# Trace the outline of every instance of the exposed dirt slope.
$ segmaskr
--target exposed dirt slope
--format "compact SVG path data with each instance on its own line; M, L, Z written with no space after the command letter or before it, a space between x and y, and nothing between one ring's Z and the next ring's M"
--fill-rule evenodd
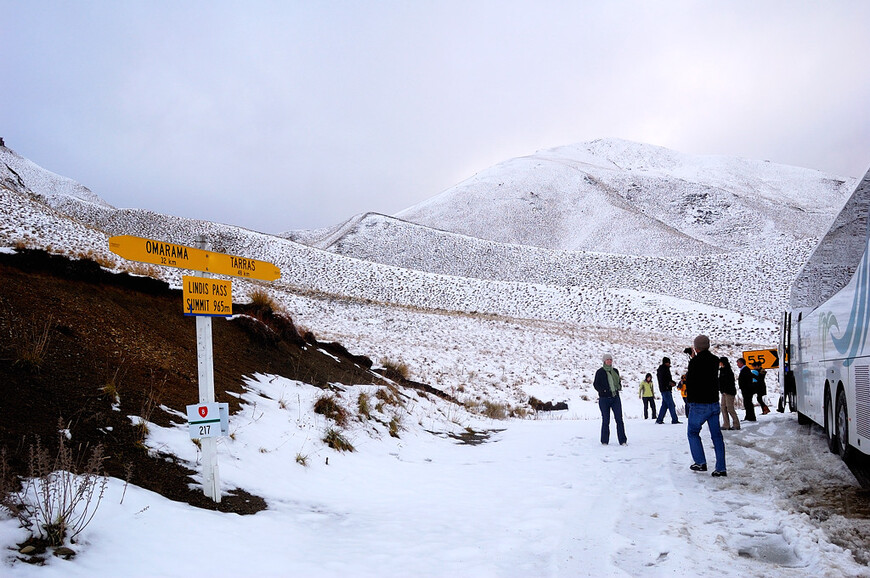
M108 272L89 260L72 261L35 250L13 254L0 254L0 447L6 447L14 473L26 473L28 448L39 436L43 445L53 447L58 437L58 419L70 431L70 445L81 453L99 443L106 447L105 469L109 474L177 500L208 508L216 507L201 491L189 489L191 471L164 456L151 456L141 443L142 435L128 416L141 416L162 426L180 420L161 409L162 405L184 413L186 405L198 402L195 318L182 316L182 293L152 279ZM213 318L214 375L217 402L229 402L231 412L238 410L238 400L225 392L241 392L242 377L256 372L277 374L325 387L330 383L381 383L379 376L371 372L369 359L351 356L338 344L318 344L311 335L300 337L288 316L276 315L270 310L234 304L234 313L247 315L233 319ZM218 509L249 514L265 507L263 500L239 490L223 499ZM48 340L43 361L37 364L25 362L25 350L47 329ZM112 382L117 392L118 405L105 389Z

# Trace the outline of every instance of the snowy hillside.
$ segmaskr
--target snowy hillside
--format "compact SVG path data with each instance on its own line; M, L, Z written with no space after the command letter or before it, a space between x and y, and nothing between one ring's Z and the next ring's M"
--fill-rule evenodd
M854 186L855 179L840 179L810 170L739 158L685 155L667 149L615 139L606 139L540 151L530 156L507 160L483 171L436 196L395 215L399 218L433 228L494 241L556 249L678 258L688 256L763 247L771 240L792 241L815 237L824 232Z
M83 201L106 207L111 207L107 203L86 187L68 178L58 175L46 170L29 160L24 158L5 146L0 146L0 186L15 191L32 193L35 198L52 202L57 205L63 205L73 200Z
M699 332L709 333L729 356L751 344L767 348L775 342L775 318L786 300L788 283L815 243L812 239L793 241L794 231L775 229L747 249L726 254L705 252L686 258L549 250L538 247L499 243L433 229L374 214L363 215L318 235L327 250L229 225L179 218L138 209L116 209L103 202L82 199L84 188L40 171L7 149L0 149L0 161L7 166L28 164L13 184L0 188L0 245L48 248L54 252L93 258L111 268L122 268L160 277L179 287L184 271L127 262L108 251L108 236L133 235L193 246L197 234L207 234L213 250L273 262L282 270L281 280L268 284L234 279L234 297L243 301L254 287L265 287L302 324L324 339L341 341L356 353L406 362L414 379L448 388L464 387L492 397L522 401L530 394L556 395L580 383L589 388L588 349L576 343L583 335L597 358L601 349L613 349L629 372L643 373L663 355L674 355ZM805 213L821 215L820 202L837 194L806 199ZM648 173L663 170L666 157L660 155L642 165ZM558 359L541 359L541 351L565 351ZM61 183L57 188L39 189L53 179ZM625 163L640 168L642 162L631 157ZM776 169L782 178L790 172Z
M342 255L398 267L452 276L486 280L520 282L569 287L590 285L597 288L628 289L663 295L676 296L706 304L775 319L784 306L789 286L796 272L794 263L803 263L816 244L816 239L786 240L777 236L764 245L733 252L689 256L678 259L660 256L642 256L595 252L551 250L533 246L500 243L430 228L375 213L367 213L351 220L343 227L321 237L317 246Z

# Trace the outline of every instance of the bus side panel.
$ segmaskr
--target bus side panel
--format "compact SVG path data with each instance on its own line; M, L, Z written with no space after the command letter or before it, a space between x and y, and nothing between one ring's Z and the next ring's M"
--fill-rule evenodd
M795 323L794 319L792 369L795 378L797 410L819 425L824 425L824 400L825 370L821 362L821 349L816 338L818 323L816 316L811 314L806 318Z

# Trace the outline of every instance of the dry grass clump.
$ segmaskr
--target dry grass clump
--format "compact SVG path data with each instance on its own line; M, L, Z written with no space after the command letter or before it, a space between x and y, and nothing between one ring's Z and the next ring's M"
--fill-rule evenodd
M249 297L253 306L259 310L276 312L281 310L277 303L267 291L263 289L255 289L250 292Z
M342 427L346 426L348 422L348 413L346 409L340 405L339 401L335 395L331 394L327 394L320 397L315 401L314 408L314 412L323 415L328 418L333 420L338 425Z
M383 412L384 406L393 406L398 407L403 405L399 395L398 389L393 386L381 387L374 396L379 400L375 408L377 412Z
M334 428L329 428L326 432L323 441L330 447L338 451L346 451L353 452L355 449L352 444L348 441L340 431Z
M391 379L395 379L399 378L404 379L408 379L409 373L409 368L406 363L402 362L403 361L396 362L386 359L382 359L381 364L385 370L384 375Z
M361 392L358 397L357 404L358 402L358 414L361 418L370 419L371 417L371 409L369 400L369 396L365 392Z
M34 316L27 320L23 320L15 315L10 315L10 336L15 352L14 367L19 367L28 371L39 372L45 360L51 338L51 334L55 327L55 322L50 316L46 319L40 319Z
M394 415L389 423L389 432L390 436L396 438L400 438L398 433L400 429L401 423L400 417L398 415Z

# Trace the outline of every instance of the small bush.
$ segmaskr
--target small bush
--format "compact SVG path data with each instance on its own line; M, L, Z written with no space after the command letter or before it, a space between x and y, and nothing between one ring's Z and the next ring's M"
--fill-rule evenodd
M335 395L330 394L319 397L316 401L314 407L314 412L334 420L336 424L342 427L346 426L348 421L348 413L339 403Z
M304 467L308 467L308 456L301 453L301 452L296 454L295 460L296 462Z
M17 516L22 525L41 539L47 540L49 546L62 546L67 538L71 541L90 523L98 508L109 480L102 474L103 446L99 445L93 449L87 462L82 465L76 462L65 440L65 432L60 432L57 455L52 459L47 449L42 446L38 438L35 446L30 446L29 476L23 483L22 488L13 498L18 505Z
M329 428L324 436L323 441L330 447L338 451L347 451L352 452L356 450L351 443L347 440L341 432L333 428Z

